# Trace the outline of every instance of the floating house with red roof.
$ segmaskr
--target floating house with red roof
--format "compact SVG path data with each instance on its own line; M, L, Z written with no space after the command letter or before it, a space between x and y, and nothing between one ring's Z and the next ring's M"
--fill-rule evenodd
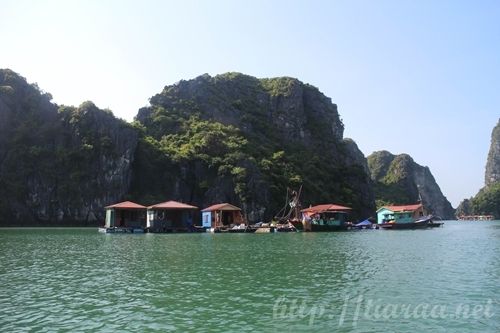
M303 221L292 221L293 225L299 230L308 231L340 231L347 230L349 225L347 224L348 215L352 209L348 207L332 203L327 204L322 204L309 207L301 210L303 217Z
M240 208L228 203L219 203L221 204L216 204L203 209L202 212L202 227L209 229L218 229L231 228L237 225L245 225L245 220L242 213L241 208Z
M378 224L391 223L413 223L426 215L425 209L421 203L417 204L407 205L390 205L381 207L377 211L377 220Z
M104 228L100 228L100 231L105 232L109 232L118 230L121 232L136 232L143 231L146 221L146 207L142 205L129 201L122 202L111 205L105 207L106 215Z
M195 206L171 200L147 207L147 215L146 228L151 232L187 232L196 231L193 220L195 213L199 208Z

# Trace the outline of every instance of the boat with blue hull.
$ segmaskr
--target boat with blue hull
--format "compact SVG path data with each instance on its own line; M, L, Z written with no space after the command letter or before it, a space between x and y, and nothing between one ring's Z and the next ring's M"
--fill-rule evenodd
M420 204L393 206L384 206L377 210L377 216L378 224L381 228L390 230L403 229L422 229L432 227L438 227L444 224L443 223L433 222L433 215L426 215L426 211L421 203Z

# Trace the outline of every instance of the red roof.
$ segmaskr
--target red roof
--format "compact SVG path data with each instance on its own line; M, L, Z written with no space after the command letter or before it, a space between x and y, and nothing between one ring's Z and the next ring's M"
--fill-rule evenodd
M301 212L318 213L327 212L342 211L340 212L346 211L352 209L349 207L343 206L335 204L320 204L322 205L318 205L301 210Z
M202 210L202 212L215 211L221 210L228 211L238 211L242 210L240 208L235 206L228 203L222 203L220 204L216 204L206 208Z
M198 209L198 207L182 203L175 201L168 201L160 203L148 207L148 209Z
M394 212L412 212L422 208L422 204L415 204L413 205L409 205L391 206L385 206L381 208L385 208Z
M113 208L120 209L146 209L146 207L136 203L129 201L126 201L119 203L104 207L106 208L104 209L109 209Z

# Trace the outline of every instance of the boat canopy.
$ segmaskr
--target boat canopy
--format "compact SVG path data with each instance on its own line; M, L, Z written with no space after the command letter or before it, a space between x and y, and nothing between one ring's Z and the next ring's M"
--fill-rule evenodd
M365 220L361 222L354 225L354 226L358 227L356 226L371 226L372 224L369 220Z

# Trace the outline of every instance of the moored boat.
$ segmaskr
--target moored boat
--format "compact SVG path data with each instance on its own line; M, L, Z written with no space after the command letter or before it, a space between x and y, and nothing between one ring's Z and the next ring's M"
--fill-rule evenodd
M274 217L272 222L268 223L259 223L261 227L257 231L258 233L275 232L295 232L299 231L295 225L301 221L301 206L300 197L302 190L302 185L297 191L287 188L286 202L284 206Z
M422 222L403 223L399 223L391 222L379 224L380 227L384 229L412 229L427 228L428 226L428 222Z
M353 225L347 221L347 217L352 208L334 204L321 204L301 210L303 216L302 221L291 221L294 226L299 230L304 231L322 232L331 231L344 231L349 230Z
M435 222L432 220L428 223L428 227L434 228L436 227L440 227L444 225L444 222Z
M302 185L298 191L287 189L287 192L285 205L279 213L274 217L274 221L271 224L271 232L318 231L316 232L333 231L342 231L349 230L353 225L346 220L351 208L335 204L322 204L303 209L301 205L300 198L302 190ZM272 227L275 227L274 231Z
M394 206L384 206L377 210L377 216L378 224L381 228L394 230L395 229L422 229L437 225L432 224L433 215L425 215L425 210L422 204Z

